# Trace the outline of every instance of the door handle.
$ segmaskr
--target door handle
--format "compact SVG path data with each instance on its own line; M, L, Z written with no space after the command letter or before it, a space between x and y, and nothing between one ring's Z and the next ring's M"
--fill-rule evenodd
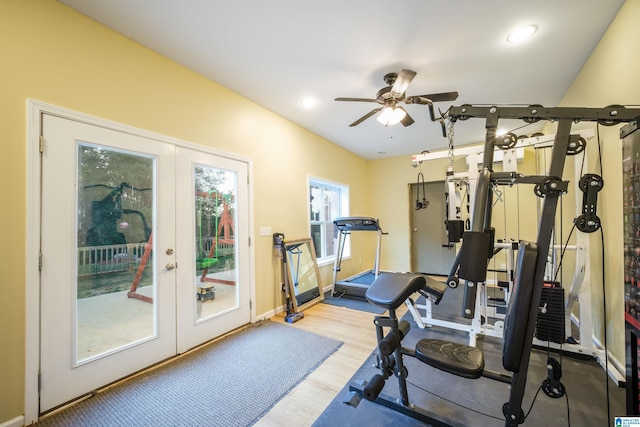
M176 267L177 266L172 263L167 263L165 267L165 271L170 271L176 268Z

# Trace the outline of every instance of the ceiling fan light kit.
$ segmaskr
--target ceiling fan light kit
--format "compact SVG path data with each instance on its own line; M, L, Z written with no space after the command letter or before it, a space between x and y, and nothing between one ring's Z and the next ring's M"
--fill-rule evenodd
M385 107L378 117L377 116L377 121L382 124L386 126L395 125L401 122L402 118L403 120L407 114L406 111L400 108L390 107Z
M377 121L386 126L394 125L400 123L404 126L409 126L414 123L413 118L408 114L406 110L397 104L401 102L408 104L430 105L434 102L455 101L458 96L458 92L450 92L434 94L421 95L406 97L405 93L410 83L416 75L415 71L407 69L403 69L400 73L387 73L384 77L384 81L388 86L384 87L378 91L375 98L347 98L343 97L335 98L336 101L364 102L373 102L382 105L372 110L349 125L351 127L356 126L377 113L381 112L377 119Z

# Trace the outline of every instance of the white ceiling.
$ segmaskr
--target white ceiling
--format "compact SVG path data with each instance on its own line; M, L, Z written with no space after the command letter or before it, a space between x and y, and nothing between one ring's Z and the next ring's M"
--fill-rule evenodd
M332 0L313 1L307 0L58 0L72 8L284 117L366 159L402 156L447 147L439 124L430 121L427 107L422 105L404 105L416 122L407 128L400 125L385 127L372 117L355 127L347 126L374 108L378 104L334 101L336 97L374 98L377 91L385 86L383 75L406 68L418 72L406 93L411 96L458 90L460 97L454 102L436 104L442 111L454 104L528 104L557 105L623 4L624 0ZM455 144L462 145L484 141L484 122L480 119L456 123ZM535 36L524 44L511 45L506 42L508 32L522 24L536 24L539 28ZM305 110L299 105L304 96L314 96L318 102L315 109ZM538 130L541 123L517 130L517 134L530 134ZM511 129L522 123L512 122L505 125Z

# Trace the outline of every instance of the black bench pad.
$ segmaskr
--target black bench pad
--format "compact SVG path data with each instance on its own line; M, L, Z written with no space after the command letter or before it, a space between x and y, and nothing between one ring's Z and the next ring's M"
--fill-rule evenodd
M416 345L416 358L425 363L436 368L465 378L476 379L482 375L484 368L484 357L482 351L477 348L463 344L437 339L422 339Z
M388 309L394 309L403 304L405 300L415 293L422 290L428 294L441 297L446 289L446 285L421 275L409 273L392 273L386 272L380 274L376 280L370 285L365 294L367 300L375 305Z

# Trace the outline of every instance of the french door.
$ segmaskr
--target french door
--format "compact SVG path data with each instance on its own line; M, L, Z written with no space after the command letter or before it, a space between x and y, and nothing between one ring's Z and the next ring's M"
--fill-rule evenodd
M248 180L246 164L237 160L216 156L204 152L176 147L176 184L180 189L177 193L176 205L179 211L185 208L186 215L179 215L176 223L178 276L177 297L178 316L177 321L177 348L179 353L249 322L250 312L249 266L248 221L244 218L238 218L238 206L248 206L248 193L246 189Z
M42 120L44 147L42 151L41 216L40 413L48 410L249 322L251 317L249 260L247 164L136 134L44 114Z

